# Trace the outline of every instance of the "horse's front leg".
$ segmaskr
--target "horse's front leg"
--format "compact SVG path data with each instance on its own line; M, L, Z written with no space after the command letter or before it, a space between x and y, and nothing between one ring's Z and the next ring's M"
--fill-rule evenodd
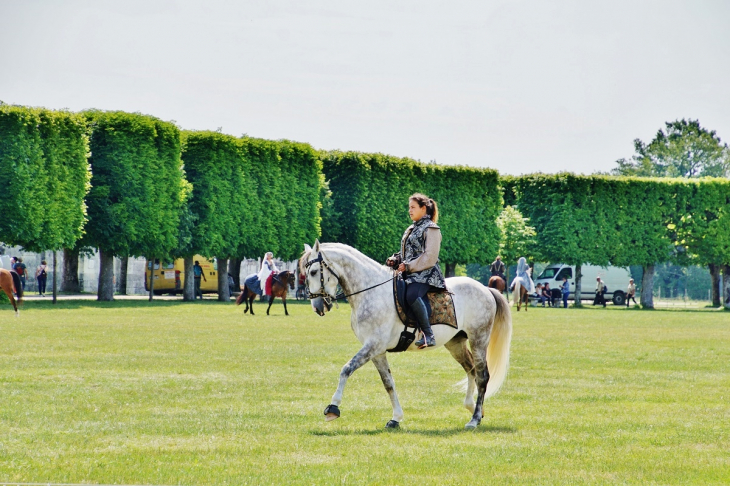
M282 297L283 305L285 310L285 314L286 316L290 315L288 313L286 302L286 298L284 297Z
M400 423L403 419L403 411L399 402L397 394L395 390L395 382L390 371L386 355L384 352L383 354L373 357L372 360L379 373L385 388L390 398L393 410L393 415L391 420L386 424L386 428L398 428Z
M340 417L340 411L338 407L341 403L345 385L349 377L358 369L368 362L375 355L373 343L366 343L355 355L352 359L348 361L342 369L340 375L338 387L332 398L331 403L324 411L326 421L330 421ZM382 353L385 349L379 350L377 354Z

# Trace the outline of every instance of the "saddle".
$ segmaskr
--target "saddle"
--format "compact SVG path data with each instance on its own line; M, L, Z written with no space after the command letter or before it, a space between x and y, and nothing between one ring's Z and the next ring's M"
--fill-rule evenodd
M406 351L415 338L415 333L418 327L417 319L407 304L405 297L406 283L400 274L393 282L394 301L397 312L405 327L404 331L401 334L398 344L393 348L386 351L391 352L399 352ZM426 304L430 312L430 316L429 321L431 325L447 325L458 330L458 325L452 295L447 289L439 289L436 291L429 291L426 295Z

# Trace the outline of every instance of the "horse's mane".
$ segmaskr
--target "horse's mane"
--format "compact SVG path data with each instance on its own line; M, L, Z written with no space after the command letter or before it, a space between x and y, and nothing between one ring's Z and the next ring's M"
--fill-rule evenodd
M384 270L391 271L388 267L380 264L371 258L367 256L355 248L345 244L339 243L320 243L320 250L329 254L336 253L348 255L355 260L374 270ZM305 266L308 261L312 259L311 257L313 250L305 250L299 260L299 266L300 272L305 272Z

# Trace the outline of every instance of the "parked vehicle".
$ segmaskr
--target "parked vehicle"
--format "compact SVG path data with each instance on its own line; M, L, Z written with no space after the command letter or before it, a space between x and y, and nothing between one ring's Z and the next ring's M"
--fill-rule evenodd
M154 261L154 270L149 259L146 263L145 278L145 290L149 291L150 274L151 270L154 277L154 283L153 292L157 295L168 293L173 294L182 293L184 286L184 259L178 259L174 261L167 261L163 260L161 265L159 258ZM203 293L218 293L217 260L212 261L197 254L192 260L199 261L207 280L201 281L201 289ZM229 278L229 286L232 280L232 278Z
M626 291L631 274L628 268L616 267L604 267L588 265L582 265L581 269L582 279L581 300L593 300L596 288L596 278L600 276L607 288L605 298L610 300L616 305L625 305ZM534 281L536 285L540 283L549 283L554 294L559 297L559 289L563 282L563 278L567 277L570 284L571 291L569 299L574 300L575 296L575 267L562 264L549 264Z

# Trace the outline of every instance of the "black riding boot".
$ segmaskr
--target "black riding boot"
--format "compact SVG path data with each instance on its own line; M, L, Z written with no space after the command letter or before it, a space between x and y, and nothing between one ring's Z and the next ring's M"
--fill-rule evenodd
M435 338L430 325L428 311L425 304L421 298L417 298L411 305L411 308L416 316L421 330L423 333L423 337L414 344L419 348L419 349L436 345Z

